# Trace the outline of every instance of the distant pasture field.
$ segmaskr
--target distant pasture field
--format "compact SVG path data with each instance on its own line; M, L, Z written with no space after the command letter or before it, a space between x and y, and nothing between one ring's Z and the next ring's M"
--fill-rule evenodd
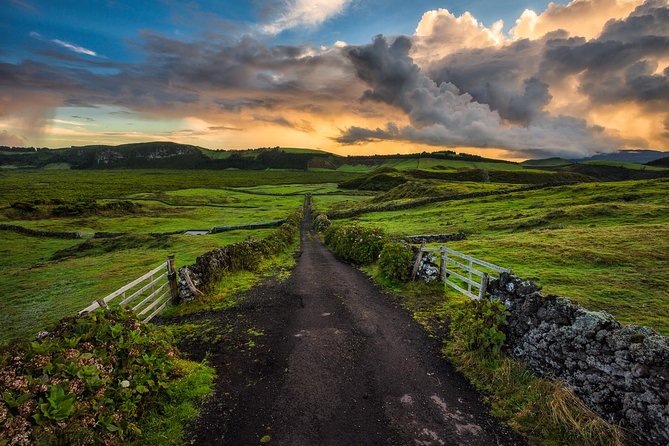
M452 248L511 269L521 277L532 279L542 285L546 293L569 297L590 309L609 311L622 322L651 326L667 336L669 329L669 180L650 180L607 183L586 183L472 199L431 204L408 210L368 213L346 221L382 228L389 234L398 236L407 235L466 232L466 240L447 243Z
M274 229L239 230L212 235L198 236L183 235L153 236L149 233L194 229L276 220L284 218L303 203L303 193L326 194L319 197L330 204L346 200L353 202L369 199L368 195L338 190L335 183L323 181L349 178L339 173L331 175L306 172L202 171L37 171L17 170L0 173L0 223L17 225L37 230L82 232L85 237L97 232L121 232L127 235L109 239L64 239L28 236L9 231L0 231L0 285L4 292L0 300L0 343L19 337L30 336L64 316L74 314L94 300L102 297L164 261L167 255L176 254L177 266L192 263L197 256L217 247L249 238L263 238ZM105 205L129 201L129 209L107 210ZM80 204L83 211L77 216Z

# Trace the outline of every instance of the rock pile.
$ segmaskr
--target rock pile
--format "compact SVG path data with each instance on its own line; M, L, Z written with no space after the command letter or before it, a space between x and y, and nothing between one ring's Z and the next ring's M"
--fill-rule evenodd
M620 424L650 444L657 445L669 444L669 339L646 327L621 325L609 313L588 311L565 298L543 295L537 285L503 272L498 280L491 281L487 291L507 306L509 312L506 345L510 354L526 361L532 369L541 374L555 377L567 383L582 400L609 422Z
M440 270L437 256L433 254L429 253L424 253L421 260L416 276L417 279L423 281L427 283L431 283L440 279Z

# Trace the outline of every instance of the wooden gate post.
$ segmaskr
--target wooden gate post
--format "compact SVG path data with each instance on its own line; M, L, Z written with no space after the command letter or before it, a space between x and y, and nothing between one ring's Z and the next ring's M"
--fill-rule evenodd
M440 273L439 271L440 276L439 276L442 281L446 278L446 254L445 247L441 245L440 250Z
M484 273L481 279L481 281L479 293L479 300L484 298L486 295L488 285L489 281L489 277L488 273Z
M176 277L177 274L175 264L175 255L170 255L167 259L167 277L169 282L170 292L173 303L178 304L180 300L178 290L178 283Z
M417 257L412 273L411 279L413 282L416 278L417 274L419 270L420 264L422 260L423 254L423 250L425 247L425 243L424 241L419 249L419 251Z

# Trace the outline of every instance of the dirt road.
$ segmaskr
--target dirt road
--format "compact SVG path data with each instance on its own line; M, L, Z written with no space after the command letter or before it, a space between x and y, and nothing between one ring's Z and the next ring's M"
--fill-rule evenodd
M449 363L438 356L439 343L430 339L410 315L380 290L361 272L335 258L304 226L302 233L302 247L298 263L289 279L282 282L270 281L251 290L242 303L227 311L203 313L185 318L179 322L206 322L218 335L198 338L181 346L197 360L206 355L219 372L216 393L206 405L191 434L192 444L257 445L263 440L273 445L512 445L525 443L488 415L477 393ZM249 332L264 334L248 342Z

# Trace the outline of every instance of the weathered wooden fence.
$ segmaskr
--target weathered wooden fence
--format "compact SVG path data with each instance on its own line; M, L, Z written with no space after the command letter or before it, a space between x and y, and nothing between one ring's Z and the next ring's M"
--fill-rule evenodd
M178 289L174 256L169 256L166 261L145 274L106 296L93 302L87 307L80 311L79 314L84 314L95 310L101 307L107 308L112 300L120 298L119 306L130 306L140 320L148 322L165 308L170 299L178 301Z
M491 271L502 273L502 272L511 273L510 269L504 268L493 264L467 255L446 247L442 246L438 248L426 248L424 244L420 247L411 279L415 279L423 259L424 253L439 253L439 274L444 283L450 286L465 295L473 299L477 300L485 297L486 290L488 285L489 277ZM488 271L481 270L486 268Z

